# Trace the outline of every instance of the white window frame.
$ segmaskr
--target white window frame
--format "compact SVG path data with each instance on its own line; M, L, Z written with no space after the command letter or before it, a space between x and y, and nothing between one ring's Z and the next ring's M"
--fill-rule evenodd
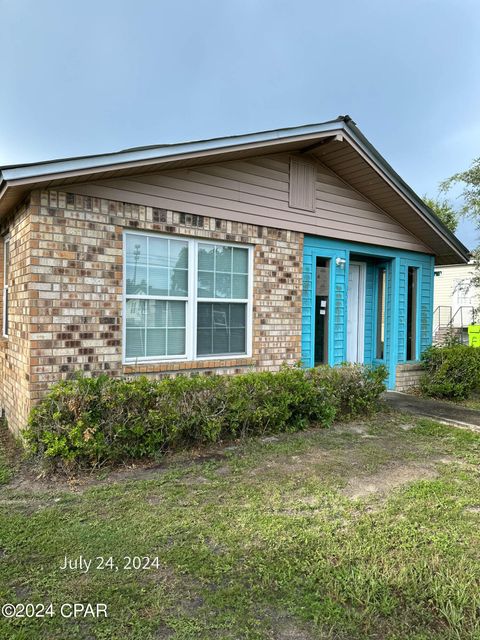
M122 297L122 363L125 365L167 363L172 362L244 359L252 357L253 274L253 246L244 244L196 238L173 234L162 234L133 230L123 230L123 274ZM128 235L136 235L157 238L180 240L188 242L188 297L136 295L126 295L126 239ZM127 358L126 353L126 305L127 299L182 301L186 303L186 319L185 354L176 356L158 356ZM198 272L198 244L218 245L235 248L243 248L248 250L248 282L247 299L221 298L198 298L197 294ZM246 304L246 353L237 354L211 355L197 356L197 301L204 302Z
M2 335L4 338L8 338L8 327L7 323L8 313L8 292L9 288L8 283L8 275L9 267L7 259L7 253L10 258L10 235L6 235L3 239L3 288L2 295L3 303L2 326ZM7 250L7 245L8 247L8 253Z

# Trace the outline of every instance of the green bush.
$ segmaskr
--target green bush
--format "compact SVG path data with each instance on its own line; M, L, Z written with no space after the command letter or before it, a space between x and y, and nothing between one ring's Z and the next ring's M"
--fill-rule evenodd
M476 389L480 386L480 349L460 344L453 344L445 346L432 346L423 353L422 360L425 371L420 380L421 391L426 395L440 398L465 399Z
M229 381L227 393L227 408L225 418L227 433L237 437L274 432L293 431L304 429L312 422L329 425L335 416L334 396L331 388L326 382L319 379L317 385L301 368L285 368L278 372L250 373L232 377Z
M320 377L324 382L328 381L329 386L332 390L335 398L336 420L344 420L371 413L378 408L380 395L385 389L385 381L388 374L387 369L383 365L375 368L366 368L360 365L346 365L341 367L321 367L311 370L311 375Z
M373 411L384 388L385 370L346 365L338 368L321 367L309 370L285 367L278 372L255 372L234 376L182 376L159 380L142 377L131 379L116 379L104 375L97 377L78 377L57 383L30 415L28 429L23 433L31 453L49 461L55 466L67 468L90 467L144 457L153 457L166 451L184 448L200 443L211 443L233 438L303 429L312 423L327 427L335 418L339 419Z

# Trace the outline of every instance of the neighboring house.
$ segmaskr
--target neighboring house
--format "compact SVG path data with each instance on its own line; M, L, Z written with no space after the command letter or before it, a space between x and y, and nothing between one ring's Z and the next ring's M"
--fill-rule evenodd
M473 260L468 264L441 265L435 268L434 291L434 305L433 338L434 342L441 342L446 335L452 332L467 342L468 338L467 327L474 322L474 311L480 306L480 293L478 289L470 284L475 271Z
M22 429L32 406L54 382L78 371L124 375L166 375L196 371L235 373L251 369L276 370L285 362L293 364L301 360L305 366L348 362L383 363L388 367L390 388L405 385L405 371L431 342L434 265L467 262L468 250L441 223L368 142L348 116L321 124L197 142L137 148L114 153L1 168L0 206L3 259L3 339L0 343L1 405L13 430Z

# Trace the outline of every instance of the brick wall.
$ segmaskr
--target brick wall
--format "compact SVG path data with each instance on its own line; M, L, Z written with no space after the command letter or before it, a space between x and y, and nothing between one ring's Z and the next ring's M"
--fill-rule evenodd
M29 375L28 385L21 388L22 400L16 392L12 402L33 403L39 400L51 384L80 370L90 374L106 372L115 376L142 373L153 375L171 375L191 370L232 373L254 368L258 370L276 370L286 361L292 364L301 358L301 295L303 234L141 206L53 191L32 192L28 219L30 252L29 315L23 322L29 329L29 340L25 353L25 373ZM253 349L251 358L233 358L229 360L132 365L122 365L122 284L123 262L122 234L124 229L135 229L254 245ZM20 412L17 423L20 427L26 412Z
M419 386L419 381L423 371L422 363L414 363L408 364L398 364L396 370L396 380L395 391L408 392L414 388Z
M32 208L29 199L8 219L4 222L0 231L2 238L0 245L0 320L0 406L5 412L10 429L16 434L25 425L30 407L30 356L29 331L31 318L32 274L31 258L32 244L31 217ZM9 293L9 319L8 338L4 338L1 328L3 324L3 286L4 282L3 259L3 239L6 234L10 234L10 266L8 279Z

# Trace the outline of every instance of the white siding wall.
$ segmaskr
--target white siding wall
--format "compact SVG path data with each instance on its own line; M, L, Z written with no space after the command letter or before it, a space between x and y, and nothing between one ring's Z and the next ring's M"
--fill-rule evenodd
M474 272L473 265L452 265L450 266L439 266L435 268L435 272L440 272L440 275L436 275L434 279L434 311L439 306L452 308L452 316L460 306L470 306L477 307L480 302L480 293L478 289L471 288L467 291L464 290L463 284L467 284ZM442 318L446 317L446 310L442 310ZM460 287L458 283L463 283Z

